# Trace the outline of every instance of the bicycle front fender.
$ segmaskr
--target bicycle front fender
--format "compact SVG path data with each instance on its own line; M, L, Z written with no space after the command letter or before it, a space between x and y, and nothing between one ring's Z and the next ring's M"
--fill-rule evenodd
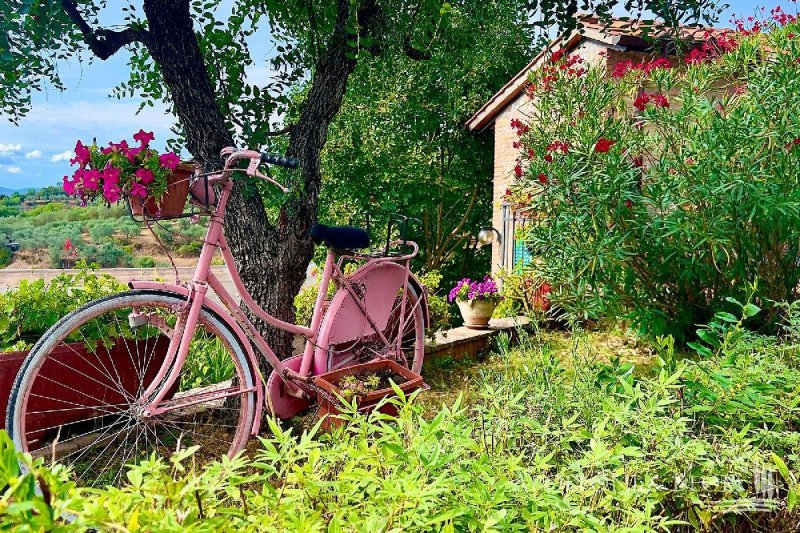
M264 402L263 380L260 372L257 358L249 339L239 324L231 316L229 311L207 297L202 304L208 311L212 313L230 329L239 341L246 353L250 366L250 370L253 376L257 397L256 414L251 432L252 435L258 435ZM190 296L190 288L172 283L138 280L132 280L128 284L131 289L146 290L163 293L173 294L188 300Z

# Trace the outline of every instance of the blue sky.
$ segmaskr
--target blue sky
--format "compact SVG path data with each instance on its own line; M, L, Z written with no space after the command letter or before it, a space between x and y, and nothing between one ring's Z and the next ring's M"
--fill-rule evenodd
M141 128L156 133L156 147L162 148L165 140L169 138L174 119L164 113L163 108L146 108L137 116L138 101L134 99L115 100L109 97L112 87L127 79L127 54L122 52L106 61L72 62L63 64L60 71L67 89L64 93L52 90L34 95L33 110L17 127L4 119L0 124L0 186L16 189L57 184L64 174L71 173L69 162L71 151L78 139L88 142L95 138L101 143L129 138ZM727 25L732 13L749 15L762 6L768 9L782 4L788 10L789 2L734 0L721 19L721 25ZM266 64L268 52L272 47L267 36L263 34L253 48L256 65L249 77L254 81L270 75ZM104 25L118 22L120 0L110 0L101 20ZM230 2L221 2L218 13L230 12Z

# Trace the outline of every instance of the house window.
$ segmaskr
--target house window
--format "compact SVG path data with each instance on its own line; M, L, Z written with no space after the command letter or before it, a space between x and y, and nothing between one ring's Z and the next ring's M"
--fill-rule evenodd
M516 271L529 264L532 260L532 255L526 243L516 238L518 232L528 224L529 220L523 213L513 210L509 203L502 203L502 219L503 221L501 231L502 238L500 264L501 268L511 271Z

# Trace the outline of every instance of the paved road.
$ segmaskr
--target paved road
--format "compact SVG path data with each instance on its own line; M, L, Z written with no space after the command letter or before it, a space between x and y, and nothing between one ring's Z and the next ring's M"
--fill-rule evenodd
M63 273L74 273L76 270L60 269L0 269L0 291L16 288L23 279L42 279L49 280ZM101 269L97 270L102 273L112 275L125 284L133 279L142 280L162 280L168 282L174 281L174 273L171 267L159 267L157 268L121 268ZM217 277L222 281L225 287L233 296L239 297L225 266L216 266L211 269ZM179 278L184 281L190 280L194 271L194 267L178 267ZM311 272L313 267L313 263L309 267L307 278L305 284L308 285L314 281Z
M0 273L0 290L5 290L17 287L22 279L44 279L48 281L63 273L75 273L75 270L63 269L2 269ZM111 275L124 283L134 279L141 280L161 280L169 282L174 281L174 271L170 268L113 268L109 269L99 269L98 272ZM214 273L232 294L237 295L232 281L225 267L211 267ZM190 280L194 270L194 267L179 267L178 270L181 280Z

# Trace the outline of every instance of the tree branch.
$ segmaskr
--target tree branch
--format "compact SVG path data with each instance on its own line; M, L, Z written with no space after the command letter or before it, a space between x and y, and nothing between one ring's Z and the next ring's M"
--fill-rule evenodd
M119 31L100 28L93 30L81 14L74 0L62 0L62 7L70 18L76 25L82 34L85 42L96 56L103 60L107 59L123 47L134 42L144 42L147 37L147 31L129 28Z
M279 130L267 132L265 134L266 136L271 137L284 135L292 132L292 131L296 126L296 124L290 124L285 127Z

